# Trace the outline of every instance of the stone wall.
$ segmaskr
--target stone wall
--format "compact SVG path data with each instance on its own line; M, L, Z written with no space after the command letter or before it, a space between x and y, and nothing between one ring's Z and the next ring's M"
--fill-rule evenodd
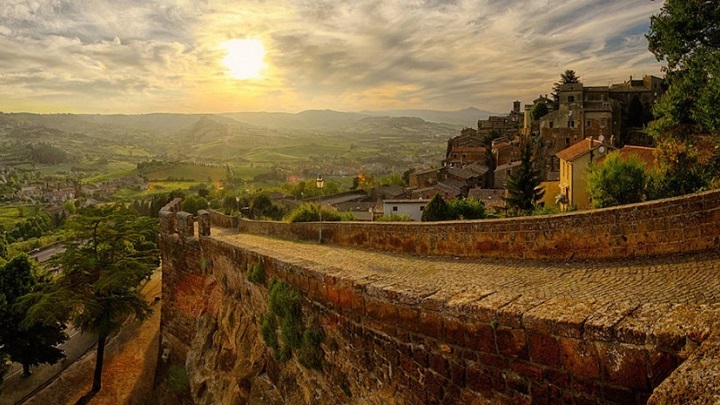
M458 221L438 223L363 223L353 222L287 223L240 220L239 231L305 240L316 240L321 226L324 242L364 248L424 255L568 260L573 259L599 259L654 256L670 254L706 251L720 247L720 189L687 196L597 210L547 216L473 221Z
M215 210L208 210L210 219L212 226L215 226L225 228L234 228L238 226L239 220L238 216L227 215Z
M162 233L163 283L162 346L170 350L170 361L185 365L190 376L192 393L195 403L351 404L496 403L518 404L593 403L645 403L653 392L709 335L719 315L716 308L680 305L647 304L640 306L554 299L535 301L514 295L471 293L446 297L441 291L431 296L416 296L372 280L353 278L352 269L321 268L313 263L300 263L274 255L265 255L220 241L201 231L199 238ZM324 355L322 370L306 369L294 357L284 363L275 359L261 338L260 319L268 310L268 287L271 280L281 280L295 287L303 298L302 315L320 325L324 335L321 347ZM261 264L267 279L262 284L248 281L249 269Z

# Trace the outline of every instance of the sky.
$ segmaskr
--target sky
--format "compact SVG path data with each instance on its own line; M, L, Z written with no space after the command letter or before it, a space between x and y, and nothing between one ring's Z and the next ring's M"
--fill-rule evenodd
M451 111L471 107L496 112L508 112L516 99L528 104L540 94L548 94L564 70L572 68L586 85L606 85L649 74L661 76L661 65L647 49L646 37L650 16L658 13L663 1L639 0L141 0L1 0L0 5L0 111L7 112L134 114L156 112L203 113L245 111L297 112L310 109L349 111L420 108Z

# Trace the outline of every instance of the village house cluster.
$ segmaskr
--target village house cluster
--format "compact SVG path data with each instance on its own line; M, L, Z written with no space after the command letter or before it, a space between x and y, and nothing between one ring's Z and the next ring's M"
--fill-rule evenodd
M533 137L541 147L534 163L543 170L545 195L543 202L546 206L558 204L562 208L586 209L591 207L584 175L590 164L602 159L608 152L619 149L624 156L635 155L650 167L656 164L656 150L647 146L649 142L642 127L655 103L663 91L663 80L653 76L646 76L641 80L630 79L622 83L605 86L586 86L582 83L563 84L558 87L557 100L542 95L521 109L521 101L515 101L509 114L505 116L494 116L478 121L477 128L464 128L458 136L448 140L446 155L439 168L414 170L410 176L407 205L415 207L439 193L444 198L472 197L481 199L490 210L498 212L504 209L505 187L509 176L519 166L519 143L523 136ZM534 120L531 111L539 104L545 104L548 112Z
M23 202L33 204L46 204L51 212L67 201L73 201L83 196L86 205L91 205L99 201L106 201L111 199L114 193L123 188L147 189L147 182L142 176L124 176L93 184L83 184L78 181L68 179L60 180L48 180L44 179L24 180L14 187L8 187L2 197L3 201L15 203ZM0 168L0 185L9 184L9 168L4 172Z

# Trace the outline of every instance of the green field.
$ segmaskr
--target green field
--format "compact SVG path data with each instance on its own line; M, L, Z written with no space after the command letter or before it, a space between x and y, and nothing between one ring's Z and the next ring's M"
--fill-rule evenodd
M6 230L12 229L15 224L22 222L26 219L37 215L39 211L37 206L15 205L4 205L0 207L0 231L3 227Z
M186 181L203 182L214 182L222 180L226 178L226 169L221 167L196 165L189 163L167 163L159 166L150 168L141 173L150 181L171 181L168 179L173 179Z
M165 181L152 181L148 183L149 188L145 190L130 189L126 188L118 190L113 197L116 199L124 201L129 201L161 194L165 194L175 190L188 190L189 188L197 186L204 183L200 182Z
M22 218L20 216L20 212L17 206L0 206L0 224L3 228L7 229L16 223L22 221Z

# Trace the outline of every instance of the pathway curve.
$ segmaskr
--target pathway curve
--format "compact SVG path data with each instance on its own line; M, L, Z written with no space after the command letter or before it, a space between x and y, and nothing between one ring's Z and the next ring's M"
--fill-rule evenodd
M306 242L291 241L237 232L231 229L213 228L211 237L292 262L312 262L330 272L342 272L344 276L357 280L365 279L394 288L414 291L424 295L439 291L451 295L474 291L493 292L508 292L538 299L565 298L586 301L601 300L636 304L653 303L684 304L711 304L720 302L720 252L712 251L700 254L612 261L555 262L522 260L466 259L448 257L428 257L394 254Z

